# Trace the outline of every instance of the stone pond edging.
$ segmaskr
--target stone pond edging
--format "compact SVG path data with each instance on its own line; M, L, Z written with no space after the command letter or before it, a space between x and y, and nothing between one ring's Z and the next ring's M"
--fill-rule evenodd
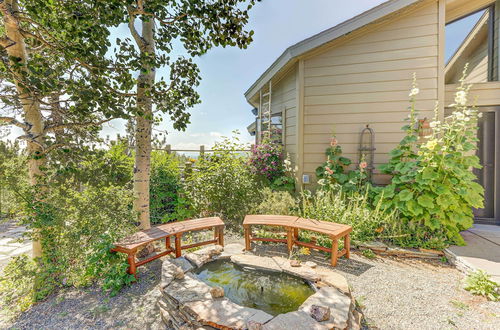
M360 329L362 314L355 309L355 303L345 277L327 268L316 266L313 262L292 266L289 259L278 257L263 257L243 252L244 248L241 244L229 244L225 247L219 246L205 248L176 259L168 259L163 262L160 289L162 294L158 302L162 320L168 327L176 329L214 329L287 330L297 329L297 324L302 329ZM222 259L229 259L234 263L243 267L273 272L283 272L309 281L317 292L312 295L295 311L274 316L260 310L239 305L226 298L214 288L200 280L192 271L209 262Z

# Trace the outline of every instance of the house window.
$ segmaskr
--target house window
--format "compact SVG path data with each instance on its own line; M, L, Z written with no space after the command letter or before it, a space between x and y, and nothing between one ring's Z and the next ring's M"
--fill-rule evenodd
M468 69L464 79L468 83L477 83L498 80L498 22L495 18L498 14L498 5L493 5L481 10L480 10L458 19L446 25L445 55L446 59L446 83L451 84L458 83L462 75L464 67L468 62Z
M276 143L283 143L284 130L283 129L283 119L282 112L278 113L276 113L271 116L271 140Z

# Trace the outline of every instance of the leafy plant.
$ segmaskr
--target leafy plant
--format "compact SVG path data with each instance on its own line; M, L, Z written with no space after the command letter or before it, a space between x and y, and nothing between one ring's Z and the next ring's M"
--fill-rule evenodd
M183 220L192 216L193 212L190 207L189 202L184 196L183 188L181 182L180 164L179 159L175 156L162 151L156 151L152 153L152 161L150 191L150 201L151 223L163 223L175 220Z
M297 202L289 192L285 191L274 191L267 187L262 189L261 196L261 201L256 207L253 213L260 214L294 215L298 213L298 207Z
M500 301L500 288L499 284L491 280L491 276L482 270L478 270L467 275L467 276L464 280L464 286L465 290L469 291L475 295L480 295L485 297L489 300L494 301Z
M410 94L411 100L410 124L403 128L407 134L398 147L391 151L391 161L382 168L382 172L393 175L391 184L378 190L376 201L383 200L382 205L384 209L398 209L405 225L416 230L415 234L422 240L438 239L441 246L448 243L465 244L459 232L471 226L473 217L472 208L483 208L483 187L476 182L476 178L470 169L480 168L479 159L475 154L477 139L476 135L478 119L481 115L477 110L466 106L468 89L463 80L456 94L453 113L441 123L436 115L430 126L434 129L426 143L418 144L415 104L418 91L415 83Z
M363 160L355 170L348 171L348 166L352 164L352 161L348 158L342 156L342 150L335 136L330 139L330 147L328 147L326 151L327 161L316 169L316 175L319 179L318 182L324 189L331 190L340 190L352 192L363 188L367 182L367 175L365 169L368 165Z
M239 134L236 130L232 139L225 137L213 147L214 153L198 161L196 168L193 172L186 180L186 188L187 196L191 201L196 212L202 216L211 216L215 215L220 216L236 224L240 222L247 213L254 207L259 198L258 184L254 175L250 170L248 164L248 159L245 155L238 151L245 148L239 141Z

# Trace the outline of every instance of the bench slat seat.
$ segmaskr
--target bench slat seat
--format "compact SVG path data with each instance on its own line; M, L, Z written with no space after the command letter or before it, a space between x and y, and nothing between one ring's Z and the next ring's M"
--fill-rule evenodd
M304 230L308 230L328 235L332 237L343 237L346 233L350 233L352 231L352 227L348 225L341 224L311 219L299 218L291 225L295 228L303 229Z
M206 218L194 219L169 223L156 226L146 230L140 231L114 244L114 247L110 250L113 252L119 252L126 253L128 257L129 268L128 272L135 276L137 267L168 254L175 252L176 258L181 256L181 250L209 244L215 244L224 245L223 232L225 224L219 217L210 217ZM144 260L136 262L135 255L139 248L160 239L165 239L166 250ZM188 232L210 229L214 228L214 239L182 246L181 244L182 234ZM171 248L171 239L172 235L175 239L175 248Z
M131 251L136 250L140 247L148 244L159 239L160 239L177 234L191 231L208 229L217 226L224 226L224 222L218 217L195 219L169 223L153 227L149 229L138 232L130 236L115 244L116 247L120 247L121 249Z

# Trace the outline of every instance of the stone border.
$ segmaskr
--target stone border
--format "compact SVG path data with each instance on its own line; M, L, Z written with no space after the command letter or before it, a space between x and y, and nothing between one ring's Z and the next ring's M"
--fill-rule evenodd
M176 329L214 329L287 330L296 329L299 323L303 329L360 329L362 314L355 309L355 303L345 277L327 268L317 266L311 261L302 265L298 262L280 257L262 257L243 252L244 248L241 244L230 244L225 247L219 246L205 248L176 259L168 259L163 262L160 289L162 293L158 303L162 319L167 326ZM193 271L204 264L219 259L228 259L241 266L272 272L282 272L305 279L311 283L316 292L303 302L297 311L273 316L263 311L238 305L226 298L219 288L210 286L197 278Z

